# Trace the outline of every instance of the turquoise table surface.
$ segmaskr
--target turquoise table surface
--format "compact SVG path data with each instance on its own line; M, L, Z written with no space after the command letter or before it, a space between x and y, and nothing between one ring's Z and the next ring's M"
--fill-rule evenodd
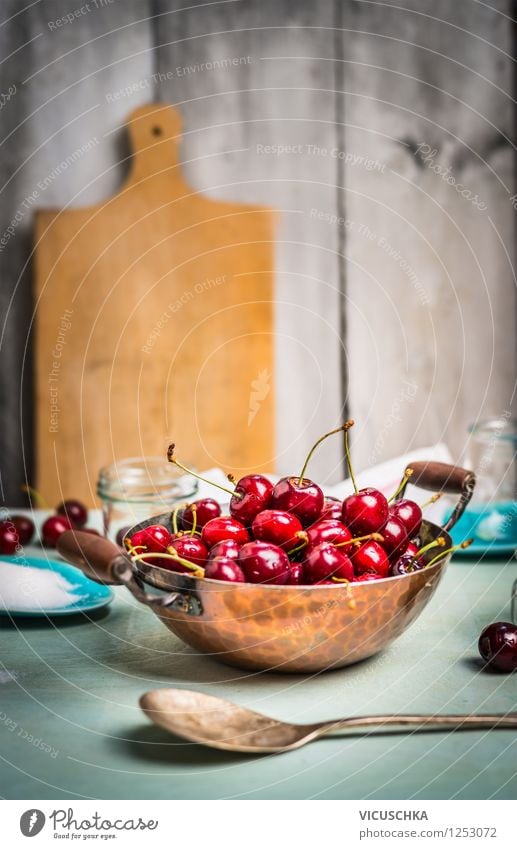
M517 676L483 671L477 652L477 637L484 626L493 621L509 618L510 588L517 574L516 560L457 560L450 565L436 594L417 622L385 652L352 667L316 676L285 676L241 672L197 654L172 635L149 610L137 604L125 590L117 588L114 603L104 611L51 621L37 620L1 621L0 714L0 795L5 798L56 799L68 798L163 799L203 798L443 799L515 799L517 790L517 733L509 731L415 734L388 734L325 738L293 753L258 757L213 751L175 739L151 725L137 706L142 692L157 687L183 687L217 694L280 718L303 722L377 712L505 712L517 710Z

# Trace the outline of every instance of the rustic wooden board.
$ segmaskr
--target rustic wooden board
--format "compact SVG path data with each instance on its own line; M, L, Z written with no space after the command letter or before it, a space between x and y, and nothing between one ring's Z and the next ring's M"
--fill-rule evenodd
M39 212L36 223L37 368L37 485L51 501L71 494L92 503L99 466L127 456L164 454L169 441L176 441L181 456L199 467L216 464L235 472L273 468L274 459L273 418L272 277L273 212L265 208L218 202L196 193L183 179L177 155L181 124L179 114L169 106L152 104L133 111L128 125L134 156L129 178L119 193L102 204L84 209Z

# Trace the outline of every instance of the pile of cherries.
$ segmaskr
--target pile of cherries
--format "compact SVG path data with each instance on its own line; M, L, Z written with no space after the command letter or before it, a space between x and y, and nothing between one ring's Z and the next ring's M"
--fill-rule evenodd
M370 487L358 490L350 463L347 434L353 422L348 422L340 428L321 437L311 449L299 476L284 477L274 484L260 474L248 474L235 483L230 475L234 490L221 488L230 495L229 515L221 515L220 505L211 498L202 499L173 511L171 529L161 525L148 526L123 539L125 546L136 559L177 572L190 572L200 577L238 583L305 585L363 582L402 576L424 568L426 564L422 555L430 549L444 547L443 537L419 549L418 536L422 521L422 509L414 501L404 498L396 499L411 475L408 469L399 489L390 501L378 490ZM325 495L320 487L305 476L307 465L316 447L327 437L338 432L345 432L345 448L355 492L343 501ZM192 473L176 459L171 444L167 459L185 472Z
M60 535L67 530L80 529L97 535L97 530L85 527L88 519L88 510L79 500L69 499L62 502L56 509L55 514L47 518L42 525L40 533L42 543L45 547L54 548ZM0 555L14 555L21 546L29 545L34 539L36 530L35 525L30 517L23 515L14 515L0 522Z

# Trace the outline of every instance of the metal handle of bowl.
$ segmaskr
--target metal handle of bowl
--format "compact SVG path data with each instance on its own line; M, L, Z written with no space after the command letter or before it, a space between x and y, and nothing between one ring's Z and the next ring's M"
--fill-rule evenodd
M66 531L58 538L57 549L61 556L78 568L88 577L101 584L125 585L137 600L158 611L167 608L195 615L201 613L199 601L187 593L177 591L160 596L147 593L137 578L131 558L126 551L105 538L81 531Z
M444 527L444 531L449 531L455 525L462 515L472 496L476 480L474 472L449 464L432 461L418 461L413 463L409 463L407 468L412 469L413 473L410 479L411 483L424 489L437 492L439 491L450 494L459 494L460 497L452 513ZM406 487L405 485L397 497L403 497Z

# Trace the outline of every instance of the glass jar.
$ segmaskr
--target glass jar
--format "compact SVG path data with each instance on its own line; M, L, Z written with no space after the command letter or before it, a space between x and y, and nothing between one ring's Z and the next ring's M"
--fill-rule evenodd
M104 535L114 540L119 529L134 525L155 515L172 510L177 504L191 499L197 493L198 481L192 476L184 473L172 464L160 457L137 457L121 460L100 470L97 486L97 493L102 503Z
M476 541L490 545L517 546L517 467L516 460L517 438L517 421L506 414L499 418L488 419L470 427L467 464L476 474L477 482L468 511L472 516Z

